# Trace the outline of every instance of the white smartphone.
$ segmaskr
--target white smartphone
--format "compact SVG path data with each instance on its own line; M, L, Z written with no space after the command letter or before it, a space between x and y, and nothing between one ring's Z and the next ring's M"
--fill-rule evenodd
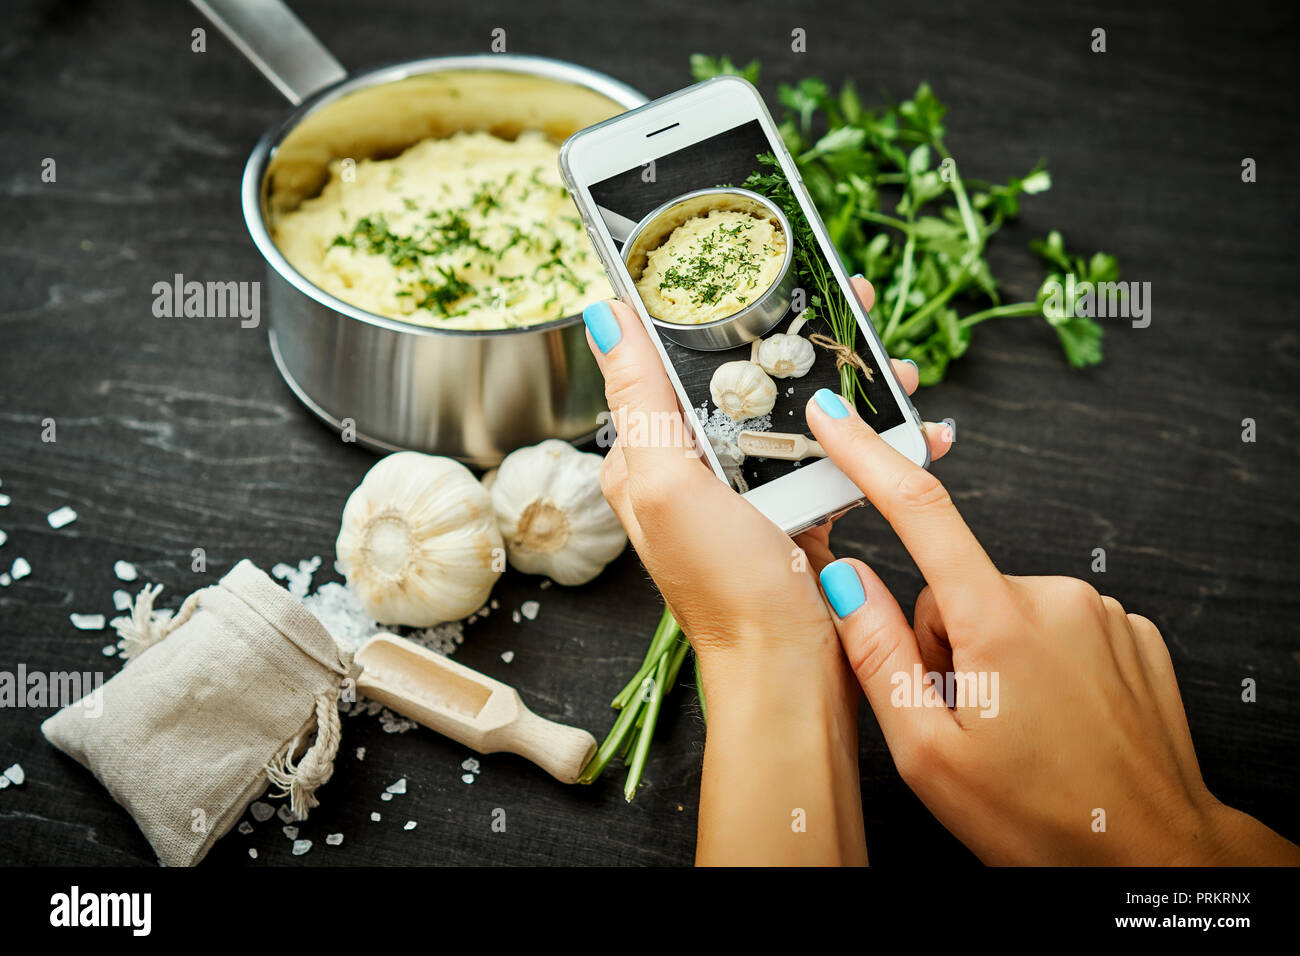
M920 418L898 382L873 326L852 290L847 273L758 91L740 77L724 76L705 81L573 134L560 149L559 167L616 293L634 308L657 345L695 439L713 470L790 535L817 525L865 502L862 493L834 464L806 445L805 403L820 388L851 396L860 414L893 447L915 463L928 466L929 453Z

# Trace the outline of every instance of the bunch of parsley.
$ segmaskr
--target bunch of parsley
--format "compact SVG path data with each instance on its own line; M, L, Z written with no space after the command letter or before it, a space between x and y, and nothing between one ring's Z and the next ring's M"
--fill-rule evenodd
M1047 170L1041 166L1001 184L964 177L944 144L946 108L923 83L912 98L872 109L864 106L850 80L835 95L824 81L813 77L779 88L781 136L849 271L863 274L878 290L872 320L889 354L917 362L922 386L942 380L950 362L966 353L974 325L996 317L1040 316L1055 330L1070 366L1081 368L1101 362L1102 328L1091 319L1046 306L1051 290L1070 271L1080 280L1111 281L1118 279L1118 260L1100 252L1087 259L1069 255L1058 232L1030 245L1051 269L1033 301L1004 303L984 255L988 242L1007 220L1018 216L1022 196L1045 192L1052 184ZM739 75L757 84L759 61L738 68L728 57L692 56L690 68L697 81L721 74ZM773 183L761 174L750 179L760 191Z

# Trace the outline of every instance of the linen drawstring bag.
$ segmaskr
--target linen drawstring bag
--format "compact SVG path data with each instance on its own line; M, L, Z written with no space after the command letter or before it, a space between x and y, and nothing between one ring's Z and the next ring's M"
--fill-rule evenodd
M146 587L136 599L130 616L114 620L128 661L118 674L81 700L46 719L41 729L49 742L88 768L135 820L165 866L193 866L236 823L252 800L273 786L273 796L287 796L293 818L301 821L318 802L314 792L330 778L341 735L337 703L342 682L355 675L351 653L339 647L317 619L293 596L246 559L214 585L192 593L175 614L152 609L160 586Z

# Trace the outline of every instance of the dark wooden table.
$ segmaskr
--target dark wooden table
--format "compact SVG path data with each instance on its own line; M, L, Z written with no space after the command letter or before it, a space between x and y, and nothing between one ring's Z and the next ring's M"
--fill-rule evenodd
M959 446L937 469L997 562L1009 572L1082 575L1160 625L1171 648L1203 769L1212 791L1295 839L1300 698L1300 538L1295 404L1300 348L1293 288L1297 221L1295 17L1249 4L1209 15L1172 2L1162 11L1113 2L1065 9L1043 3L703 4L495 4L438 12L426 2L301 2L300 14L347 66L488 48L492 28L505 27L510 50L576 59L657 96L687 84L690 52L763 58L765 91L808 74L855 78L866 96L906 94L926 80L951 107L949 144L970 176L1007 177L1048 158L1055 185L997 238L992 256L1010 297L1032 296L1040 274L1025 244L1056 226L1074 248L1118 253L1126 279L1152 282L1154 319L1146 330L1109 323L1103 367L1072 373L1043 322L1020 319L985 324L947 381L917 398L924 413L958 422ZM286 105L213 29L204 55L190 52L190 30L207 24L184 3L49 3L10 4L0 45L1 180L0 481L13 502L0 510L0 565L25 556L33 573L0 592L0 670L117 669L100 651L109 635L74 631L69 612L111 612L114 560L127 559L164 586L167 608L247 556L264 567L320 553L329 567L340 506L374 459L316 424L275 374L263 332L221 320L154 318L152 285L179 273L204 280L261 280L263 268L241 221L236 188L248 150ZM460 782L466 750L426 731L387 735L372 717L345 718L343 756L303 832L317 846L296 859L276 824L221 840L206 866L280 864L369 863L684 864L692 860L702 734L694 692L683 685L670 700L637 801L624 804L619 773L590 788L564 788L516 757L488 756L472 786ZM495 592L505 610L536 597L541 615L517 625L501 612L470 627L457 659L513 681L540 713L605 732L609 699L637 664L660 605L634 554L626 553L594 585L569 591L509 573ZM0 792L0 860L6 863L152 864L149 845L88 772L44 743L37 728L49 710L0 709L0 768L20 761L28 781ZM862 784L872 860L887 867L915 858L974 863L899 781L872 717L863 713ZM908 605L921 585L912 563L876 515L860 511L841 523L837 548L872 562ZM67 503L81 515L69 528L51 530L44 515ZM380 791L404 775L410 792L381 804ZM1108 53L1089 52L1092 28L1107 29ZM807 29L808 54L789 52L793 28ZM1259 182L1241 182L1242 158L1257 159ZM208 553L208 574L189 571L195 547ZM1106 548L1106 574L1090 573L1092 550ZM1242 679L1258 681L1258 702L1241 702ZM1242 443L1242 419L1258 422L1258 441ZM507 833L492 832L493 809L507 809ZM44 158L57 161L57 182L41 182ZM41 440L45 418L57 422L57 442Z

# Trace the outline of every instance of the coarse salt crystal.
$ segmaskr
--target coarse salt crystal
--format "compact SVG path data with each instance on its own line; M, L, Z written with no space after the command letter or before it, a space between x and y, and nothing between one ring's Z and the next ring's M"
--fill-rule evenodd
M282 563L274 565L271 572L274 577L286 581L289 592L300 599L306 597L309 591L313 574L321 566L321 559L318 555L311 558L299 561L297 567Z
M238 828L238 832L243 835L248 835L254 832L254 828L251 823L246 820L240 822Z
M0 586L6 587L10 585L12 579L11 578L10 574L6 572L7 573L0 573Z
M540 583L539 588L543 590L548 589L552 585L553 581L549 579L545 579Z
M112 657L117 655L118 651L117 645L107 645L101 649L101 653L106 657Z
M386 792L393 794L405 794L407 791L407 779L403 777L386 788Z
M7 533L2 529L0 529L0 546L3 546L7 540Z
M0 791L10 786L11 784L8 778L0 774Z
M540 610L540 603L534 600L530 600L525 602L521 605L520 612L526 619L535 620Z
M115 609L119 611L129 611L132 607L132 599L130 594L126 590L118 589L114 591L112 596Z
M282 831L288 840L296 840L299 833L299 828L296 826L283 826Z
M71 613L69 618L74 627L80 630L102 630L106 624L106 619L104 615L100 614L87 614Z
M506 650L500 656L502 661L506 663L511 663L515 657L515 652L511 650Z
M410 831L417 827L417 822L413 820L408 820L404 826L404 830Z
M22 785L25 781L25 772L19 763L15 763L4 770L4 776L15 785Z
M396 714L385 707L380 714L382 730L387 733L404 733L416 728L418 724L414 721Z
M520 623L521 619L520 611L516 610L512 612L512 621L517 624Z
M11 498L6 494L0 494L0 507L8 506L11 502Z
M47 515L47 521L50 527L55 529L59 529L75 521L78 516L76 511L68 506L62 506Z
M461 768L472 773L477 773L480 769L480 764L478 760L474 758L468 758L461 763Z
M378 812L371 812L370 818L372 822L379 822L381 819L381 814Z
M343 833L334 833L326 836L325 841L326 844L332 846L337 846L342 844L344 837Z
M312 841L307 839L294 840L292 851L292 855L299 856L306 854L312 848Z
M134 581L138 578L138 571L134 565L122 560L120 560L114 563L114 572L117 578L123 581L129 582Z
M252 859L258 859L258 852L256 848L249 848L249 857Z
M359 599L349 588L337 582L325 582L313 593L302 598L303 605L316 616L339 644L355 652L378 628L364 610Z
M490 607L494 610L499 609L499 601L496 599L492 599L490 602Z
M747 420L735 421L728 416L720 409L714 409L710 415L707 403L694 409L701 423L706 436L719 441L735 444L741 431L770 431L772 424L771 413Z
M31 566L25 558L19 557L14 560L10 572L11 578L14 582L28 576L31 572Z
M357 747L356 750L356 757L358 761L364 760L366 751L366 747Z
M387 802L393 800L393 794L385 792L386 793L381 793L380 798L383 801Z
M475 778L474 774L467 773L462 775L461 780L466 784L470 784L474 783Z
M293 814L289 804L282 804L278 809L276 814L283 822L288 823L293 822Z
M444 656L451 656L464 639L463 629L464 625L459 620L416 631L408 635L408 639L417 644Z
M264 822L275 815L275 808L271 805L261 801L256 801L250 807L250 815L258 822Z

